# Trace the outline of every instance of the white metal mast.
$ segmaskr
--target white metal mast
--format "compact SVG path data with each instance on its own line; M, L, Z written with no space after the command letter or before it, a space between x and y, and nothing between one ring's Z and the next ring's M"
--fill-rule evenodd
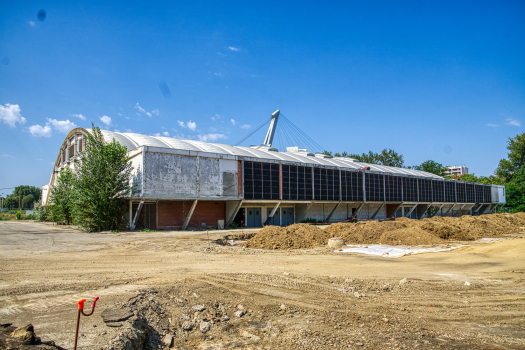
M269 127L265 140L262 146L264 146L271 147L273 140L280 112L280 110L276 110L271 116L272 120Z

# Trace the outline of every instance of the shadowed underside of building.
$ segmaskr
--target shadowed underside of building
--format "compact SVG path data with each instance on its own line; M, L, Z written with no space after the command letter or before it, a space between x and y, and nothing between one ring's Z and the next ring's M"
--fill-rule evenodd
M449 216L478 215L490 212L495 206L505 203L504 187L448 180L434 174L410 169L363 163L347 157L333 157L299 150L282 152L270 147L242 147L130 133L121 133L102 130L103 135L107 143L114 139L126 147L133 167L131 183L134 191L128 201L126 219L130 228L144 228L166 230L193 228L202 229L227 227L234 222L242 226L259 227L266 224L277 225L289 225L309 218L331 223L355 217L362 219L382 219L392 217L422 218L431 215ZM85 136L90 130L76 128L69 133L60 149L49 185L43 186L42 204L49 205L49 188L54 184L61 168L68 166L73 167L75 157L83 149Z

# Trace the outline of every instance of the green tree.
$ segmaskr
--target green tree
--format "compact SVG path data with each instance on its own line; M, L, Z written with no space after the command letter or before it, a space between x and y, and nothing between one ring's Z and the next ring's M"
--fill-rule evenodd
M55 185L51 189L51 202L53 203L52 214L54 221L65 222L69 225L71 222L74 202L73 199L73 190L75 178L69 166L66 166L64 170L61 171Z
M28 195L33 195L34 200L40 201L41 195L41 190L39 187L23 185L21 186L16 186L12 194L8 195L4 201L4 207L9 208L18 209L19 205L19 197L21 202L21 199Z
M505 179L500 177L495 176L493 175L488 177L482 176L478 177L473 173L471 174L465 174L458 176L447 176L446 179L453 179L462 181L479 183L486 184L504 185L505 183Z
M322 154L330 156L334 156L332 154L332 152L325 150L322 152Z
M512 180L505 185L506 189L507 205L511 207L516 211L525 212L525 167L523 166L515 171L512 177Z
M403 167L404 163L404 159L403 155L399 154L393 150L386 148L379 153L377 153L370 151L368 153L358 154L347 154L348 157L353 158L359 161L372 164L376 164L397 167Z
M417 170L423 171L435 174L443 177L447 169L442 164L432 160L428 160L419 165L418 165L410 167L411 168Z
M500 160L498 168L496 170L496 174L501 177L505 178L508 182L511 180L515 172L524 167L525 167L525 133L516 135L514 138L509 138L507 147L508 151L508 158Z
M33 194L29 194L25 196L24 196L21 201L22 204L21 205L23 209L31 209L35 200Z
M126 147L117 142L113 139L111 143L106 143L99 128L93 125L91 133L87 134L85 149L79 155L75 170L75 202L73 214L77 224L91 231L97 231L113 229L117 228L121 221L124 209L124 198L130 195L130 178L132 167L128 157Z

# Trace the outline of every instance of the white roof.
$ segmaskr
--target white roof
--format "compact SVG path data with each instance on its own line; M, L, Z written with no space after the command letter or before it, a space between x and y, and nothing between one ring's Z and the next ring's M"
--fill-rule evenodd
M406 175L430 178L438 180L442 180L444 178L434 174L422 171L410 169L358 162L353 159L341 157L327 158L310 153L302 152L280 152L273 150L244 147L190 140L182 140L169 137L151 136L134 133L124 133L101 130L106 141L110 142L113 138L127 148L128 152L139 147L146 146L203 152L232 155L236 156L256 158L263 160L272 160L288 162L301 163L305 165L319 165L351 169L360 169L364 167L370 167L370 171L387 173L397 175Z

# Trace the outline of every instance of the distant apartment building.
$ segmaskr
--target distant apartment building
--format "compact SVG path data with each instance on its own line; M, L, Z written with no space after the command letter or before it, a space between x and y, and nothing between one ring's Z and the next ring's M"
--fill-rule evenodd
M461 165L459 166L446 166L447 171L445 172L445 176L449 176L453 175L456 176L460 176L464 174L468 174L468 169L465 165Z

